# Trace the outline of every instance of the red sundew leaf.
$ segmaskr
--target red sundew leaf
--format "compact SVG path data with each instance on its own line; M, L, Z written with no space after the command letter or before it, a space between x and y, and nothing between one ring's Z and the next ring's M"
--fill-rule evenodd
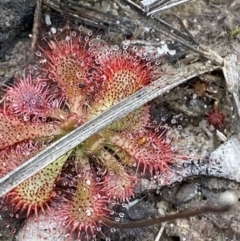
M150 115L149 111L150 107L149 105L145 105L132 112L126 116L119 120L113 123L109 126L106 128L117 131L122 131L127 129L132 131L132 132L136 131L140 132L145 130L148 125L149 127L150 119Z
M118 133L111 131L103 131L102 134L106 140L110 145L114 145L118 148L117 153L119 152L121 157L121 162L126 165L132 166L136 166L137 169L141 168L143 173L148 172L152 175L157 172L161 172L163 173L169 170L172 163L174 163L175 155L172 151L170 145L166 143L162 137L158 138L158 137L148 132L142 133L132 132L128 130L123 131L125 132Z
M17 143L21 142L25 140L33 140L45 137L52 137L57 136L63 134L63 132L61 129L61 124L57 122L49 123L22 122L12 115L7 114L0 110L0 150L8 146L11 146Z
M111 199L119 201L128 201L134 194L134 188L137 178L133 175L128 173L124 168L121 163L119 163L114 154L107 151L104 146L105 144L105 140L101 135L95 134L86 140L81 148L78 148L75 153L76 156L79 160L79 165L84 167L78 167L77 169L82 171L85 168L89 166L89 159L88 155L95 157L95 160L98 160L98 165L102 166L107 171L106 175L101 174L103 179L100 184L103 186L102 191Z
M101 79L101 86L99 91L95 97L93 104L91 106L91 117L96 116L113 105L117 103L135 92L152 81L156 78L154 71L154 64L133 52L125 50L124 51L117 49L112 49L105 49L103 53L99 54L97 60L99 64L98 70L99 72L98 79Z
M62 89L66 96L71 112L82 114L82 109L84 105L88 102L88 96L92 94L98 90L99 83L96 79L95 63L93 54L94 46L90 45L90 41L88 39L86 42L82 36L77 36L75 31L71 31L63 40L59 41L56 38L48 42L48 48L41 47L44 56L46 57L45 70L51 74L53 79L57 82Z
M1 162L0 173L0 177L2 177L12 171L16 168L39 152L44 149L45 145L44 143L35 143L31 141L24 141L11 146L6 147L1 150L0 149Z
M54 99L51 95L48 87L46 83L39 80L34 82L31 75L29 75L21 79L17 80L13 86L7 88L4 98L4 106L6 111L11 114L22 119L30 119L32 116L37 118L40 117L48 117L48 112L52 109L52 104Z
M124 202L129 202L129 199L134 196L134 189L137 179L137 177L133 175L128 174L123 165L117 161L115 157L107 151L102 148L98 152L96 156L101 160L103 166L107 169L107 173L104 177L103 181L101 183L103 186L103 191L110 199L119 201Z
M11 207L12 213L14 215L23 215L24 212L27 216L27 219L33 213L38 217L39 210L45 212L46 210L51 211L49 204L56 195L54 191L55 185L55 181L59 174L65 162L68 158L72 151L70 151L40 171L23 182L11 191L4 196L3 207Z
M110 212L107 207L110 201L104 194L101 190L101 186L97 183L90 170L88 171L82 171L78 176L76 180L76 190L74 194L70 193L66 196L65 200L58 204L58 210L55 214L56 220L64 220L63 223L64 227L70 232L70 236L73 236L76 232L78 239L82 238L82 232L87 237L95 235L96 229L102 230L100 229L101 223L100 221L102 217L108 217Z

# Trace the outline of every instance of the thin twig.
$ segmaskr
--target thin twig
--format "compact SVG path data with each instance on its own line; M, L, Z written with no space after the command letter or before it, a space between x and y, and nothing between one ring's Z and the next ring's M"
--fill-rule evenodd
M137 8L142 11L144 11L144 9L140 6L131 0L125 0L127 3Z
M218 199L215 205L206 205L198 209L189 210L178 213L166 215L162 217L156 218L147 219L125 223L117 222L105 217L101 218L102 222L106 225L115 228L123 229L138 228L144 227L152 225L165 223L167 221L171 221L177 219L189 218L190 217L199 215L210 212L215 213L222 213L228 211L238 202L238 198L233 192L229 191L225 191L219 195Z
M161 227L154 241L160 241L160 239L166 226L167 222L163 222Z
M232 206L205 206L201 208L193 210L186 211L174 214L166 215L167 216L157 218L153 218L145 220L135 221L126 223L122 223L111 220L107 218L102 218L102 222L108 226L115 228L122 229L140 228L157 224L160 224L167 221L171 221L176 219L180 219L187 218L198 215L210 212L219 213L225 212L229 210Z
M31 46L32 52L34 52L36 47L37 37L38 39L39 28L39 24L41 20L41 8L42 0L37 0L37 2L34 15L34 20L32 32L32 41Z
M180 17L178 16L175 17L177 18L179 23L181 26L183 30L188 36L195 45L199 46L200 44L194 37L191 33L186 27L183 23Z

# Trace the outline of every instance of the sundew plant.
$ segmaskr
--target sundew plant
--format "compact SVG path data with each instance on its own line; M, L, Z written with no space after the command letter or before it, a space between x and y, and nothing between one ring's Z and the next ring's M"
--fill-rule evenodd
M14 82L11 86L7 86L0 111L0 151L1 163L0 172L1 178L38 153L48 145L66 134L97 116L112 106L159 77L165 73L159 71L155 63L135 48L112 46L101 41L99 37L94 37L90 34L84 37L81 31L77 32L69 30L62 40L54 37L41 43L35 57L38 58L37 75L29 73ZM22 183L3 197L2 208L9 211L11 216L28 218L34 214L37 219L40 214L49 215L59 222L59 226L65 229L69 237L75 237L79 240L88 239L96 239L103 234L101 229L106 219L112 219L113 212L113 203L127 203L135 196L135 186L139 179L146 176L151 177L160 173L167 174L173 165L182 158L173 147L171 142L167 142L165 138L167 129L162 128L159 132L151 127L150 108L148 104L143 106L89 138L72 150Z

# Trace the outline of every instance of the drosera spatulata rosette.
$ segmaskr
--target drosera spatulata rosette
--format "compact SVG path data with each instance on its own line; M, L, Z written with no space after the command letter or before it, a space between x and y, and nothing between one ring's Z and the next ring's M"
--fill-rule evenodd
M0 153L5 153L3 158L6 168L2 173L3 175L22 163L42 149L51 142L90 120L165 73L158 71L155 64L136 49L119 48L118 46L110 46L101 41L99 37L95 38L90 34L84 38L82 33L69 30L64 39L59 39L55 36L43 44L36 53L39 59L38 70L42 75L35 80L33 76L28 76L17 81L15 85L7 88L0 117ZM111 209L112 203L128 202L134 195L134 188L139 178L147 174L153 177L157 172L168 173L178 158L177 151L172 151L171 144L166 142L164 133L160 135L150 129L150 105L145 105L138 109L89 138L73 150L63 156L21 184L5 196L3 206L8 208L14 214L29 216L33 213L38 216L39 211L51 210L51 205L55 205L58 210L55 214L55 218L69 231L69 238L75 235L79 238L83 237L96 239L99 233L103 235L101 231L102 218L111 218ZM64 176L68 166L69 161L74 163L67 177L73 180L71 187L59 184ZM14 166L9 165L11 161L6 152L14 159ZM63 190L59 192L55 191L56 185L60 185ZM57 88L51 89L53 85Z

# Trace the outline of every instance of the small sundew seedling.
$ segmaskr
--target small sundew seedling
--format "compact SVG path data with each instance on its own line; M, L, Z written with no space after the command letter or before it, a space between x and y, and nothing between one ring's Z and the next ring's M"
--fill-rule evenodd
M199 81L195 83L194 88L194 93L198 96L204 96L206 94L207 88L207 84L204 82Z
M219 128L223 127L225 118L225 115L221 112L219 110L219 101L217 100L215 100L213 110L206 114L207 115L207 119L209 123L213 125L215 128Z

